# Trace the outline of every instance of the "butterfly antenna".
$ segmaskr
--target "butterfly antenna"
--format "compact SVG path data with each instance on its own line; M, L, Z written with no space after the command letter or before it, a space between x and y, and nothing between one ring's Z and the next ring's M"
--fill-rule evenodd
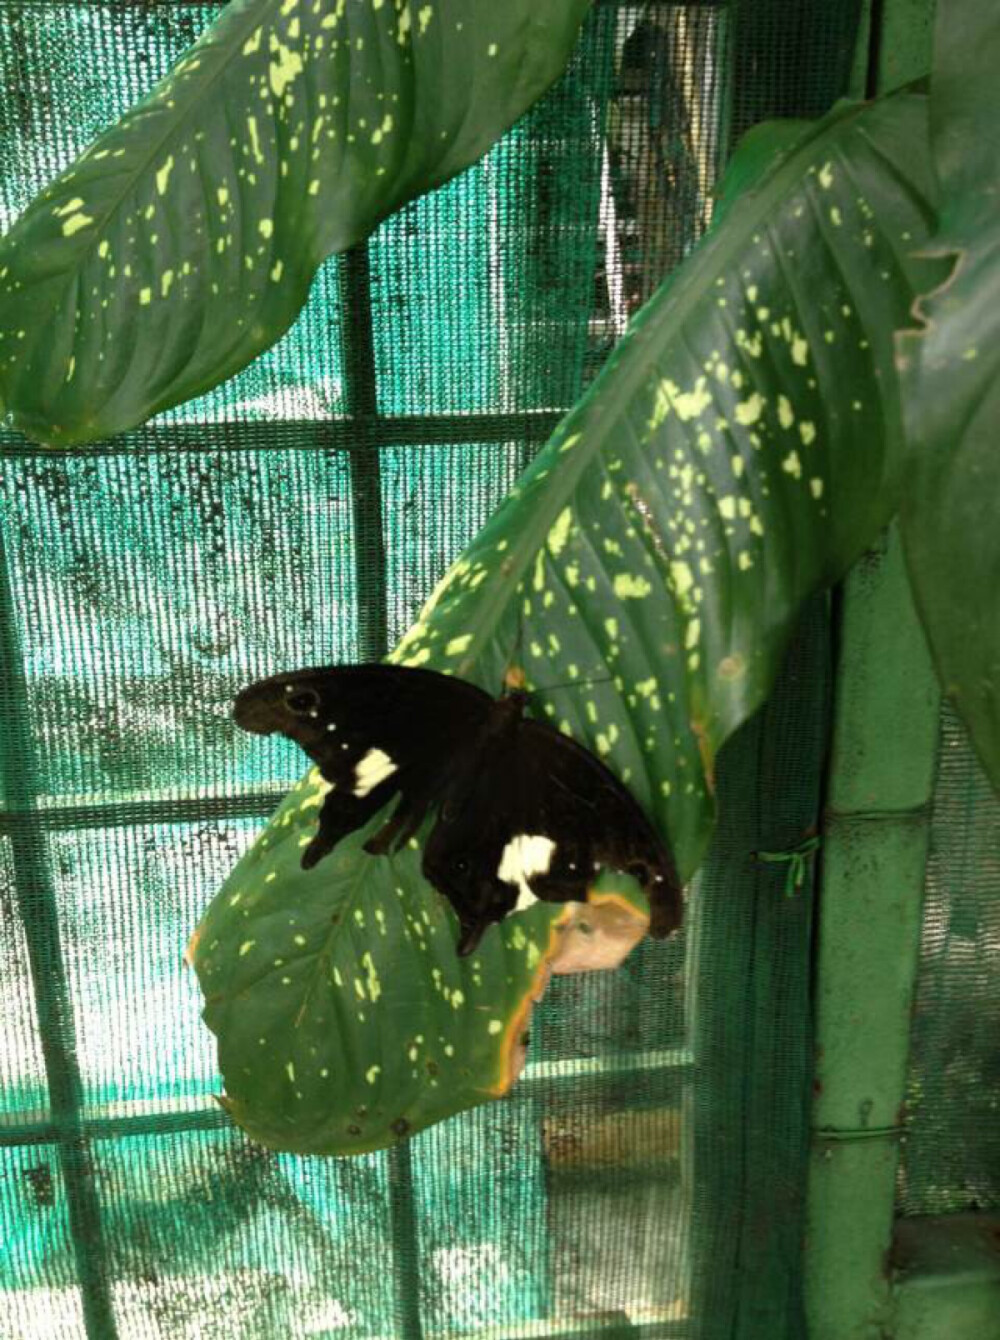
M528 691L530 695L567 688L585 688L599 683L612 682L614 678L611 674L598 677L583 678L552 684L538 685Z

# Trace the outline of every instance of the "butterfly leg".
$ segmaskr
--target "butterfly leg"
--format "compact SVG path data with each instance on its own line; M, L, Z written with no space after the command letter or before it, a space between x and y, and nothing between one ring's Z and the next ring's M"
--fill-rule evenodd
M366 824L387 801L393 788L384 786L377 787L363 799L337 789L327 796L320 812L318 831L304 851L301 862L303 870L312 868L346 836Z
M428 807L418 801L408 805L404 798L390 819L364 845L365 851L373 855L384 855L399 850L419 829L426 813Z

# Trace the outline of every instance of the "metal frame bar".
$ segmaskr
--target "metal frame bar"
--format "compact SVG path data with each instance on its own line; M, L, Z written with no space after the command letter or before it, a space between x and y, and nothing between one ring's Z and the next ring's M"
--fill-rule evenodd
M373 333L370 266L367 243L350 248L340 259L338 274L343 315L343 345L345 389L348 412L356 423L358 436L349 454L354 528L355 573L360 661L376 661L387 653L388 612L386 558L382 516L381 462L379 452L366 449L365 433L377 422L379 392ZM419 1287L419 1243L411 1153L408 1140L388 1149L389 1210L397 1325L401 1340L421 1340L423 1333Z
M598 0L603 8L641 8L643 4L665 8L674 8L681 6L688 8L725 8L732 0ZM171 10L182 9L189 6L200 8L223 8L227 0L145 0L145 8ZM64 4L67 8L79 3L81 0L17 0L18 7L30 9L35 6L49 8Z
M59 457L111 458L171 454L247 452L269 450L375 452L384 447L423 447L518 443L541 444L551 435L566 411L562 409L537 409L501 413L487 412L463 414L383 415L375 407L354 417L342 416L326 420L287 420L279 422L216 423L212 424L156 422L89 446L60 449ZM39 446L8 429L0 428L0 460L52 459L52 450Z
M338 275L343 316L343 348L345 395L349 416L358 427L349 454L354 530L355 575L360 661L380 660L388 652L388 617L386 556L382 517L381 453L367 449L367 434L378 419L378 383L372 318L370 261L366 242L349 249L340 259Z
M508 1101L533 1101L533 1090L544 1084L549 1090L572 1089L575 1096L587 1085L609 1086L641 1076L648 1081L650 1075L674 1079L695 1073L692 1053L682 1050L643 1052L611 1063L594 1058L571 1058L557 1061L529 1063ZM206 1101L204 1106L189 1106L139 1113L125 1112L81 1117L82 1135L88 1140L103 1140L228 1128L232 1127L232 1119L213 1103ZM55 1143L58 1139L58 1125L50 1119L40 1117L21 1121L0 1121L0 1148Z
M167 797L144 800L128 799L86 802L74 804L40 804L34 811L21 808L0 810L0 834L10 837L27 828L45 832L96 829L245 818L266 819L282 800L295 779L290 779L286 785L228 795L220 793L199 797Z
M232 1119L214 1104L200 1109L193 1107L176 1112L162 1112L114 1117L81 1118L79 1125L84 1141L94 1141L232 1128ZM53 1121L41 1119L33 1121L0 1123L0 1148L37 1146L58 1143L60 1127Z

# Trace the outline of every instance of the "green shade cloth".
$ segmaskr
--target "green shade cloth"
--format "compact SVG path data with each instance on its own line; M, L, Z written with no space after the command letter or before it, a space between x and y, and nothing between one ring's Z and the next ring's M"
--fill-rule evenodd
M817 818L826 721L827 653L822 602L806 617L775 701L728 746L720 763L721 827L677 941L642 944L616 974L556 980L535 1019L527 1073L511 1097L435 1128L390 1152L339 1161L277 1155L252 1145L211 1102L220 1084L194 978L181 967L183 945L213 893L303 765L290 745L237 733L228 716L235 688L278 668L383 655L593 375L637 306L701 235L724 158L737 131L772 114L819 114L844 90L857 21L856 4L784 4L597 2L567 75L478 166L383 225L364 251L326 264L296 327L244 374L117 442L55 456L0 430L0 1287L0 1340L343 1337L608 1334L719 1340L795 1340L802 1335L800 1258L809 1082L809 958L814 862L787 897L785 867L752 854L799 849ZM184 2L114 4L0 0L0 226L160 76L218 11Z
M946 705L942 713L937 774L932 813L920 963L914 1006L907 1088L907 1114L897 1197L899 1212L908 1215L934 1215L969 1210L1000 1210L1000 967L1000 806L954 711Z

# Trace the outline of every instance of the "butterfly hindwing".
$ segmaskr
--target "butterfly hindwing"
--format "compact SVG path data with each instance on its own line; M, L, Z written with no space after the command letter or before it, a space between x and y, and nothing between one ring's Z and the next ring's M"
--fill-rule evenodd
M397 794L401 797L391 819L367 846L378 853L399 845L418 828L426 812L436 803L457 749L477 734L494 700L466 681L426 671L379 664L302 670L259 681L238 694L233 717L243 729L263 734L279 733L296 742L315 763L329 788L320 811L318 832L305 851L302 863L307 868L315 864L349 833L364 825Z
M678 926L682 916L682 887L670 853L634 797L610 770L585 748L544 722L524 718L520 724L519 757L531 760L532 809L540 832L560 837L548 868L529 880L534 895L552 901L583 900L597 870L604 867L623 870L634 877L649 897L651 914L650 933L661 938Z
M489 924L537 899L554 902L583 901L600 867L615 867L634 875L651 900L651 933L663 937L681 922L681 886L670 855L634 798L604 765L585 749L548 725L521 717L522 697L516 695L493 702L485 740L462 756L459 766L448 778L444 801L425 848L423 873L450 900L460 919L459 952L470 953Z
M490 714L477 740L455 758L435 821L426 841L423 858L423 874L451 903L460 921L459 954L472 952L487 927L516 908L520 891L517 882L499 876L505 849L515 836L525 830L530 802L524 791L521 762L517 756L517 729L521 707L513 697L492 701Z

